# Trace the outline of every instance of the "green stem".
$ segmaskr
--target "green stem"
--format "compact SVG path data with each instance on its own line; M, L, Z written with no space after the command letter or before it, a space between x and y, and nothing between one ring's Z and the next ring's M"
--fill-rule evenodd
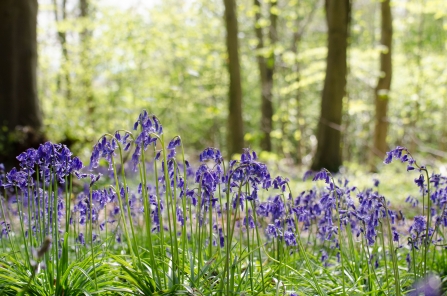
M257 216L255 207L254 202L253 200L252 202L252 206L254 221L255 225L255 229L257 241L258 253L260 265L261 277L262 285L262 289L263 293L265 293L264 274L263 269L263 265L261 251L261 245L260 243L261 241L259 233L258 228Z
M427 276L427 254L431 244L430 245L430 240L429 231L431 223L431 206L430 185L430 180L427 169L423 169L426 175L427 181L427 223L425 239L424 244L424 276ZM424 189L425 188L421 189L424 190Z
M154 250L152 240L152 232L151 213L151 209L149 203L149 197L147 191L146 173L145 158L144 147L141 143L141 160L139 164L140 178L142 186L142 195L144 207L145 214L146 232L147 241L146 245L149 250L149 253L152 270L156 269L155 270L155 274L158 286L161 287L161 283L160 276L158 268L154 268L156 265Z
M389 216L388 209L387 207L385 198L382 197L382 201L385 208L386 214L388 232L388 236L389 250L390 251L392 260L394 273L395 281L395 286L396 296L401 296L400 281L398 267L397 259L396 256L393 243L393 236L391 228L391 219Z
M161 248L163 249L165 245L164 238L164 227L162 226L163 220L162 221L161 202L159 186L158 175L158 171L157 160L154 160L154 178L156 188L157 208L158 215L159 221L159 227L161 243ZM166 265L162 264L163 273L164 277L164 284L165 284L164 288L167 288L167 282L168 284ZM154 154L156 154L156 148L154 144Z
M93 205L92 196L92 188L90 188L89 201L89 205L90 223L90 239L91 255L92 261L95 277L95 286L96 290L98 290L97 277L96 269L94 252L93 243L93 222L92 209Z
M381 229L381 231L380 233L382 245L383 253L385 268L386 281L388 293L388 295L391 295L390 288L389 279L388 266L387 261L387 257L385 245L385 241L383 231L383 225L381 221L379 221ZM391 249L390 251L392 251Z

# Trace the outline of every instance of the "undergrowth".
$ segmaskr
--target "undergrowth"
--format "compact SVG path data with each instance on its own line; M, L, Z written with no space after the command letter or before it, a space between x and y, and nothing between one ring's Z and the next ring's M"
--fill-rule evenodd
M47 143L18 155L21 168L2 173L3 195L1 199L0 280L0 295L310 295L416 295L433 286L438 294L447 273L445 242L447 193L446 178L438 174L430 173L426 167L417 163L407 149L398 147L388 153L385 163L397 160L407 164L408 175L413 177L421 196L407 198L415 217L407 220L399 205L393 205L380 192L377 181L370 188L359 189L346 179L336 179L327 171L307 172L304 177L314 179L314 188L298 193L292 192L289 179L284 176L272 176L267 166L259 160L255 152L245 148L239 159L226 162L218 148L209 147L200 153L200 163L193 167L185 158L182 138L178 136L168 141L164 138L162 125L156 117L143 111L135 123L133 131L122 130L102 135L94 146L88 169L64 145Z

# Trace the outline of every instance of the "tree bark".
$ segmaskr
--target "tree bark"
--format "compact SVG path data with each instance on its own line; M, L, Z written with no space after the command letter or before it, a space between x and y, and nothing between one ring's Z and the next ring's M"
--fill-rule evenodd
M89 54L90 45L92 32L87 28L83 28L80 34L81 47L80 58L82 69L81 77L82 87L81 85L82 93L81 91L82 96L86 98L87 104L87 111L88 119L93 127L95 123L94 115L95 109L95 104L93 95L92 84L92 70L90 65ZM90 17L90 10L89 0L79 0L79 5L80 11L79 18L86 20Z
M65 79L66 95L67 100L70 101L72 98L72 86L70 74L68 67L69 59L69 55L67 47L66 36L66 31L62 30L58 30L57 33L58 39L61 46L62 55L64 59L64 63L62 67L64 79ZM67 16L66 13L66 8L67 0L63 0L61 6L61 11L59 15L59 12L57 0L53 0L55 19L56 22L65 21Z
M17 125L26 126L30 126L36 129L41 129L42 122L37 95L36 73L37 61L37 42L36 35L37 13L37 0L2 0L0 5L0 113L1 123L10 129L14 129Z
M295 62L294 71L296 74L296 83L299 85L301 78L301 66L300 62L298 58L300 44L302 40L302 37L313 18L317 9L319 1L314 1L309 12L304 20L296 19L295 24L295 29L293 33L292 43L291 47L291 51L295 54ZM305 104L302 104L301 91L300 86L296 90L295 98L297 114L297 128L300 133L300 138L296 142L296 152L294 155L295 160L297 164L302 164L302 160L305 153L304 151L304 147L305 139L304 141L305 130L304 125L300 121L301 118L304 118L304 114L302 111L302 106Z
M389 97L388 94L390 90L392 77L392 35L393 31L392 26L392 17L390 4L390 0L383 0L381 3L381 45L384 47L380 55L380 74L375 91L375 128L374 133L373 154L383 159L388 149L386 140L388 127L388 122L387 113Z
M271 133L273 129L273 92L272 94L273 86L273 78L275 70L275 62L274 47L277 41L277 15L272 12L276 6L276 1L273 2L270 2L270 11L269 16L270 20L268 45L270 46L270 52L267 58L262 55L263 54L258 53L257 57L260 74L261 90L261 127L262 135L260 145L262 150L272 152ZM259 0L255 0L254 5L256 10L255 15L255 31L258 41L257 50L259 51L263 49L265 45L262 27L259 26L259 22L261 18L261 3Z
M325 0L326 17L328 26L328 49L326 74L322 96L321 110L317 136L318 143L316 153L311 166L312 170L319 170L325 168L332 172L338 172L339 168L342 164L341 145L341 134L342 112L343 98L345 94L347 67L347 45L350 10L351 5L350 0Z
M20 149L15 146L18 142L26 148L36 145L41 138L42 119L37 94L36 70L37 64L37 38L36 34L38 4L36 0L1 0L0 5L0 119L0 125L7 128L6 132L3 128L0 134L0 162L8 162L17 155L17 151L11 151L11 149ZM21 131L21 135L16 134Z
M235 0L224 0L225 10L225 21L227 33L226 38L226 43L228 54L228 68L230 81L229 86L229 112L228 119L227 142L228 156L230 157L234 154L241 153L244 146L244 139L242 113L242 92L240 68L238 48L239 48L238 39L238 29Z

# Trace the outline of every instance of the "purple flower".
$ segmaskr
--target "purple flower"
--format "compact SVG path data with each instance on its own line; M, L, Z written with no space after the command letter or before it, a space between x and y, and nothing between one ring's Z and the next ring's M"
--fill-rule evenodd
M176 137L172 139L168 145L167 149L172 150L170 149L175 149L177 147L181 145L181 138L178 136L176 136Z
M414 221L412 225L410 226L409 231L410 232L415 232L416 234L420 234L425 231L426 227L426 223L425 218L424 216L416 216L415 218L414 216Z
M327 170L326 169L322 169L322 170L316 173L313 179L313 181L324 180L326 184L329 184L330 182L330 176Z
M83 233L80 233L78 236L78 242L83 245L85 245L85 238Z
M399 238L400 236L398 232L397 231L396 227L392 227L393 239L394 242L399 242Z
M185 220L182 209L178 207L177 206L176 214L178 223L179 221L182 226L183 226L185 222Z
M378 187L380 182L378 179L373 179L373 183L374 187Z
M406 162L408 163L407 167L407 171L413 170L414 168L413 164L415 164L415 160L412 157L407 148L398 146L396 148L388 152L386 152L386 156L384 162L384 164L388 164L392 162L393 159L399 159L402 163ZM421 169L423 168L422 166Z
M250 228L250 229L254 229L255 227L255 223L252 215L247 216L249 217L244 217L244 224L247 229Z
M419 186L422 190L424 186L424 176L421 174L418 179L417 177L414 181L417 184L418 188Z
M265 231L268 237L280 237L282 234L281 230L275 225L273 224L269 224L266 229Z
M217 162L218 164L222 163L223 159L220 150L219 150L215 148L209 147L205 149L199 156L201 162L204 162L208 160L214 160L216 164Z
M326 262L328 259L328 252L327 254L326 250L322 249L324 250L321 250L321 254L322 252L320 259L321 262Z
M223 233L222 228L219 228L219 238L220 246L222 249L225 245L225 241Z
M405 259L407 263L408 269L410 269L411 263L411 258L410 253L407 253L406 258L407 259Z
M27 174L23 171L19 171L14 167L11 171L6 174L6 181L7 182L3 183L4 188L8 188L17 186L18 187L22 189L26 189L27 185L31 185L33 184L28 184L28 178Z
M289 180L286 178L282 178L281 176L277 176L273 181L272 184L274 189L281 189L282 192L284 192L286 191L286 187L288 183Z
M140 146L136 146L134 153L132 155L132 159L131 159L133 167L133 170L136 171L139 162L139 158L141 154L141 148Z
M386 156L384 162L384 164L390 164L392 162L393 154L390 152L386 152Z
M90 174L90 179L91 181L89 187L91 187L99 180L102 175L101 173L96 174L98 175Z
M287 246L296 246L297 244L296 238L294 233L289 231L285 231L284 234L284 240Z
M406 295L411 296L417 296L421 295L430 296L441 296L441 282L437 276L431 275L430 275L414 284L413 289Z
M314 172L312 170L308 170L308 172L307 170L303 176L303 181L305 181L310 178L313 174Z

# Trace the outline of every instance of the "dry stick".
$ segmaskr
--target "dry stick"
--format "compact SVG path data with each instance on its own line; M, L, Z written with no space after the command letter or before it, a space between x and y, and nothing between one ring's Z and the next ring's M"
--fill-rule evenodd
M32 272L31 276L28 281L27 285L17 294L19 296L24 295L28 290L30 285L36 274L39 265L42 258L49 250L52 242L51 237L47 236L49 237L46 237L40 249L38 250L35 264L32 265Z

